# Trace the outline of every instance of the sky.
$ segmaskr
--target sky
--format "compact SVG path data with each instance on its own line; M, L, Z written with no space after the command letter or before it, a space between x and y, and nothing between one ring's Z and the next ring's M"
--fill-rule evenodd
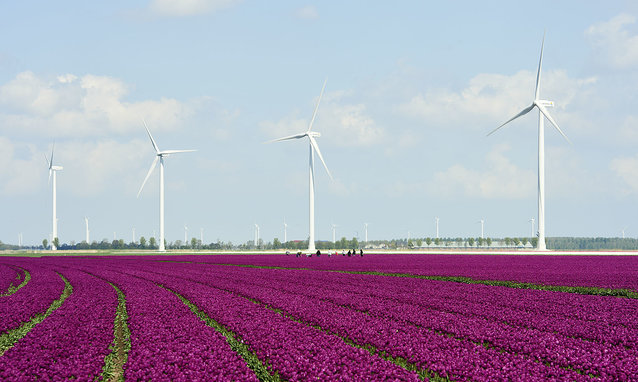
M189 239L203 234L204 242L253 240L256 223L263 241L282 240L285 220L288 240L308 237L308 142L300 140L264 144L269 140L306 131L324 81L328 80L312 130L322 133L317 142L334 179L316 162L316 239L331 240L333 223L338 237L364 239L364 223L368 223L369 240L435 236L435 216L442 237L478 237L483 218L487 237L530 236L530 218L537 218L537 112L528 113L487 138L488 133L532 102L541 43L545 32L541 96L556 103L550 111L571 144L546 122L546 236L638 236L638 4L632 1L442 2L323 1L319 2L227 0L73 1L26 1L0 1L0 241L7 243L39 244L51 234L52 192L45 159L55 142L54 163L65 168L57 174L59 237L64 244L84 240L84 216L89 218L91 240L133 239L158 233L159 173L154 171L138 198L137 193L155 155L141 120L145 119L160 149L198 149L166 158L166 240L183 240L186 225Z

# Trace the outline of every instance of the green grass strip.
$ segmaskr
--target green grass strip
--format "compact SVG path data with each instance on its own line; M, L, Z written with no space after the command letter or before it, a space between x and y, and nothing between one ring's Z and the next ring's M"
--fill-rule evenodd
M124 381L124 372L123 368L127 361L129 353L131 348L130 331L127 323L128 319L128 315L126 307L126 301L124 293L114 284L105 280L108 283L114 288L118 296L118 305L116 310L116 314L114 322L114 339L109 348L111 351L105 358L105 362L101 376L102 380L111 381Z
M247 365L255 374L260 381L269 382L277 382L282 381L277 373L273 374L269 373L267 368L250 348L249 346L238 340L236 334L230 331L209 316L186 298L177 292L161 284L156 284L167 290L175 295L201 320L206 324L225 336L228 343L233 351L234 351L243 358Z
M10 285L6 292L0 294L0 297L3 297L11 295L17 292L18 290L27 285L27 283L31 280L31 276L29 272L25 269L18 267L18 268L22 270L24 274L24 278L21 283L17 286L10 284ZM19 279L19 276L16 278Z
M296 270L328 272L347 274L411 278L438 281L444 281L468 284L478 284L492 286L499 286L517 289L527 289L551 291L586 295L609 296L634 299L638 299L638 291L626 289L618 289L594 287L570 286L549 285L503 280L484 280L461 276L443 276L423 275L404 273L393 273L373 271L352 271L286 267L249 265L245 264L232 264L226 263L222 264L204 263L210 265L217 265L261 269L290 270Z
M47 310L43 313L36 314L30 321L24 322L17 328L9 330L0 336L0 357L17 342L29 333L30 330L49 316L64 303L65 300L71 295L73 288L69 281L60 273L55 272L61 277L65 284L64 290L58 299L54 300Z

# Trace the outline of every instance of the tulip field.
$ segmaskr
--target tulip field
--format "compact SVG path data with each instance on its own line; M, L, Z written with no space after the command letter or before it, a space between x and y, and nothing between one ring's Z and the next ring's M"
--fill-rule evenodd
M638 381L638 256L541 256L398 254L351 256L298 257L281 255L212 255L0 257L0 381L19 380L286 381L326 380L361 381L509 381Z

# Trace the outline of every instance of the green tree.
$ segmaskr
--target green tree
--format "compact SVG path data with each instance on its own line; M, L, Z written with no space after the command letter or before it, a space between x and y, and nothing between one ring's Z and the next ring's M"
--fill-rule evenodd
M441 240L439 238L435 238L434 241L435 245L438 245L436 246L440 245Z
M520 240L518 238L514 238L513 241L514 241L514 245L516 246L520 245Z
M477 239L477 246L483 246L484 242L484 238L480 237L478 238Z
M141 236L139 241L140 243L140 247L142 248L146 248L146 244L147 244L146 238L143 236Z
M538 242L538 238L537 237L533 237L531 240L531 243L533 247L537 247Z
M417 247L421 247L423 243L423 240L421 239L417 239L416 243Z
M474 238L471 237L467 239L468 244L471 248L474 244Z
M431 245L432 241L433 240L429 237L428 236L425 240L426 244L429 246Z
M282 248L282 244L278 238L274 238L273 241L273 247L274 249L278 249Z
M492 244L492 239L488 237L486 240L486 243L489 248Z
M190 244L192 249L195 249L197 247L198 241L197 239L193 237L191 240L191 244Z
M505 237L504 240L505 245L509 247L511 243L511 239L509 237Z
M57 238L56 236L53 240L53 245L56 249L60 247L59 242L58 236Z
M149 247L152 249L156 249L157 247L157 245L155 237L150 237L149 242Z
M47 239L43 239L42 244L44 249L47 249L48 247L48 241Z

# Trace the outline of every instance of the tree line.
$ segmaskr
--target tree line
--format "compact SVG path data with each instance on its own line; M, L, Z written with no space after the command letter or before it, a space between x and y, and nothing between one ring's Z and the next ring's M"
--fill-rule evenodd
M538 239L521 237L487 238L462 237L450 238L407 238L362 242L356 237L349 239L343 237L335 242L329 241L315 241L315 247L320 250L331 250L369 248L398 249L437 248L513 248L536 247ZM253 239L241 244L219 241L206 244L195 238L187 242L179 240L164 243L167 249L197 250L304 250L308 248L308 240L296 240L283 243L275 237L272 242L264 242L261 238L256 246ZM634 238L576 237L547 237L546 244L548 249L561 250L638 250L638 239ZM82 242L60 243L56 237L54 242L59 250L129 250L158 249L157 241L154 237L146 238L141 236L138 242L126 242L122 239L94 241L90 243ZM45 238L40 246L22 246L27 249L50 249L50 243ZM21 249L17 245L7 244L0 241L0 250L12 250Z

